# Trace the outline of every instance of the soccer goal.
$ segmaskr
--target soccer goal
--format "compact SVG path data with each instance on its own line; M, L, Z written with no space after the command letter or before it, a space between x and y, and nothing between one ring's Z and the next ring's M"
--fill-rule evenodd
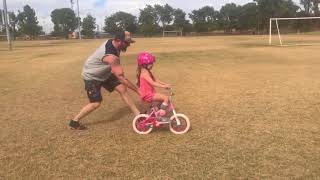
M183 32L181 31L163 31L163 37L179 36L183 36Z
M269 33L269 45L291 46L294 45L313 45L317 44L320 45L320 17L298 17L294 18L270 18ZM275 37L278 41L272 41Z

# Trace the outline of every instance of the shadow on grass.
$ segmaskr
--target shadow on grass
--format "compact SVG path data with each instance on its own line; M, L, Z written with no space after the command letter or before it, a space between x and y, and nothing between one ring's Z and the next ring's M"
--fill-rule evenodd
M44 54L40 54L36 56L32 57L32 59L38 58L42 58L51 56L58 55L58 53L42 53Z
M93 122L86 123L86 125L96 125L105 123L110 122L116 121L119 120L125 116L131 113L128 107L122 107L120 108L115 112L107 119L97 121Z
M239 47L246 48L250 48L265 47L273 47L265 43L237 43L239 44L234 44L234 46Z
M299 42L289 42L291 43L286 43L281 46L279 43L274 43L271 45L264 43L240 43L233 45L237 47L248 48L257 48L261 47L265 48L284 47L291 47L308 46L319 46L320 44L315 42L307 42L303 43Z
M8 49L0 49L0 51L6 51L10 52L10 50Z

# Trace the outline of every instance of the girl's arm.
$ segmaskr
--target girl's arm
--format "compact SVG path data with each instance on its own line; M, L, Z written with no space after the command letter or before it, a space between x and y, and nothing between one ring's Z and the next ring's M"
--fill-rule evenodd
M157 79L155 79L155 81L163 85L170 85L167 83L165 83Z
M167 83L163 82L158 79L155 78L155 82L157 82L163 85L171 86Z
M141 75L142 79L143 78L149 83L153 86L156 87L165 88L169 88L170 86L166 84L163 84L158 81L154 81L151 77L149 73L142 70Z

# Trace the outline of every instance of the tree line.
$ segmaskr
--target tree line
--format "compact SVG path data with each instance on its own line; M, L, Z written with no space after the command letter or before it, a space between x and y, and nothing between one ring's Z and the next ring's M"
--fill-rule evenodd
M227 3L218 10L210 6L205 6L199 9L196 9L187 14L181 8L172 8L169 4L161 5L146 5L139 13L138 17L126 12L120 11L105 17L103 30L108 33L112 34L120 30L128 30L135 33L140 33L148 37L166 30L173 30L187 32L205 32L220 31L225 33L229 33L233 31L249 31L265 33L268 29L269 18L274 17L293 17L316 16L320 16L319 6L320 0L300 0L300 6L296 4L291 0L252 0L254 1L243 5L238 5L234 3ZM31 37L35 37L44 33L40 25L36 15L35 10L28 5L25 5L22 11L18 11L17 15L13 12L9 12L10 29L14 36L27 35ZM61 37L66 37L69 33L74 31L79 25L78 20L73 10L69 8L54 9L51 13L51 20L54 25L53 31L50 33L54 36ZM96 18L89 14L81 20L82 34L87 37L94 37L96 26ZM287 22L287 25L297 28L307 28L315 23ZM2 18L0 12L0 20Z

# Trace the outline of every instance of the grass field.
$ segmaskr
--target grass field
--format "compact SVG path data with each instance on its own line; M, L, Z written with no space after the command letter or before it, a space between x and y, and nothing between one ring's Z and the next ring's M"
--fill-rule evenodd
M296 46L286 47L266 46L268 36L232 36L224 37L157 38L139 39L121 58L128 78L135 82L135 56L140 51L151 51L158 57L154 72L158 78L173 85L176 92L174 100L179 112L189 115L193 129L185 135L174 135L167 129L157 130L148 135L139 135L133 132L131 125L133 115L116 93L110 94L104 91L104 102L100 109L83 120L90 130L82 132L71 131L67 129L68 122L82 107L87 101L80 73L85 59L103 42L99 40L67 41L45 41L15 42L14 52L6 51L6 42L0 42L0 125L0 179L183 179L320 179L320 61L319 46ZM138 105L138 97L131 93ZM319 35L312 38L320 40Z

